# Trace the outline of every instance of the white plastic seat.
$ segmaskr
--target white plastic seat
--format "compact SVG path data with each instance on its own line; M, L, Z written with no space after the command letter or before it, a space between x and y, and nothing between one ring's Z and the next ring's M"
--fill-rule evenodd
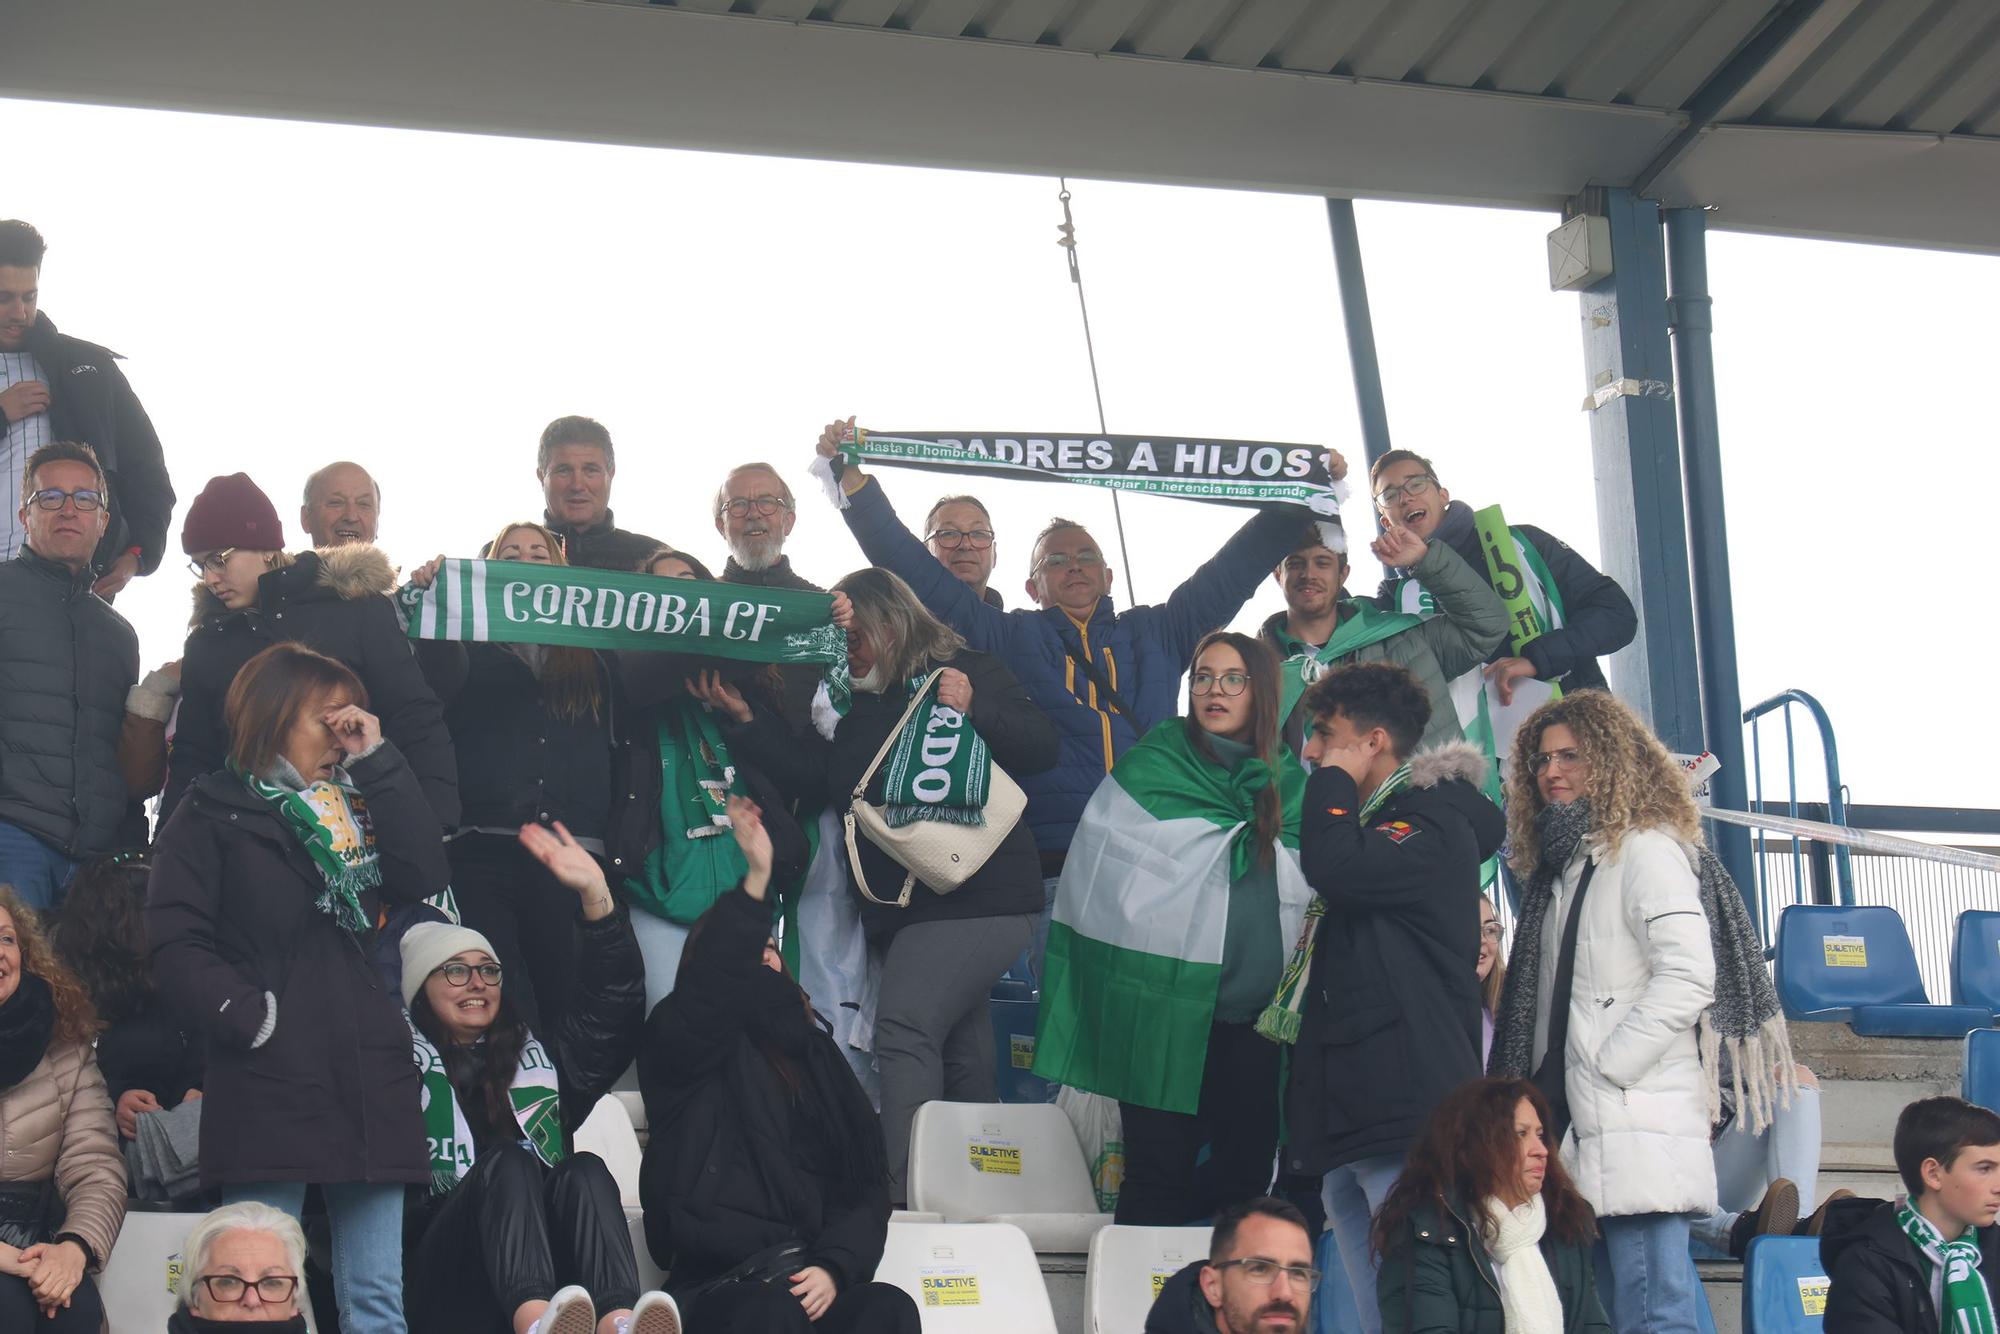
M996 1222L1020 1227L1038 1253L1085 1253L1095 1232L1110 1223L1111 1215L1098 1212L1089 1173L1069 1117L1055 1105L929 1102L920 1107L912 1125L907 1199L911 1210L940 1213L949 1222Z
M164 1329L177 1304L176 1282L183 1243L202 1213L128 1212L111 1253L96 1281L112 1331L148 1331Z
M1212 1229L1208 1227L1152 1227L1112 1225L1099 1230L1091 1240L1085 1282L1085 1305L1088 1334L1124 1334L1142 1329L1163 1282L1190 1263L1208 1258Z
M629 1206L624 1209L633 1248L640 1292L664 1288L664 1274L651 1256L644 1232L642 1211L636 1207Z
M629 1208L640 1207L639 1183L642 1154L635 1130L623 1103L617 1098L606 1096L601 1098L573 1135L573 1146L576 1151L594 1153L604 1161L619 1189L621 1204Z
M890 1217L891 1224L903 1223L916 1224L930 1224L941 1223L945 1221L942 1215L937 1213L906 1210L892 1210Z
M635 1090L614 1088L611 1094L624 1108L633 1127L643 1141L645 1133L648 1129L648 1120L643 1099L640 1093Z
M1057 1334L1055 1319L1038 1262L1025 1232L1006 1224L891 1224L875 1280L899 1287L910 1295L919 1308L924 1334Z

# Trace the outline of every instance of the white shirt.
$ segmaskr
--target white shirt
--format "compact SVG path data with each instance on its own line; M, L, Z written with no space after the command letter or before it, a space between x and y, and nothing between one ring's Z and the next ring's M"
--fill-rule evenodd
M45 411L16 420L10 420L0 436L0 485L4 485L5 504L0 506L0 560L11 559L19 554L26 534L18 519L16 498L21 494L26 462L35 450L50 442L49 416ZM47 383L47 378L32 353L23 350L15 352L0 351L0 392L26 380Z

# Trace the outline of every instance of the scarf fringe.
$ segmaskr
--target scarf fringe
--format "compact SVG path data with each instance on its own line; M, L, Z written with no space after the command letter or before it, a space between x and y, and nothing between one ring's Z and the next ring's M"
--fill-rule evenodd
M1736 1113L1748 1133L1759 1134L1772 1123L1777 1111L1789 1107L1798 1089L1797 1069L1783 1015L1771 1017L1746 1037L1723 1037L1716 1028L1711 1013L1704 1013L1699 1033L1700 1053L1710 1125L1717 1123L1722 1117L1719 1081L1720 1057L1726 1052L1732 1075L1731 1090Z
M970 807L915 805L891 805L885 808L885 821L891 828L899 828L920 821L972 827L982 826L987 822L983 809Z

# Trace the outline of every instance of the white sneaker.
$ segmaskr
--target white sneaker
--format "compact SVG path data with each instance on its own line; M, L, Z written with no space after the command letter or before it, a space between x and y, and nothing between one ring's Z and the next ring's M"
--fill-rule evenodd
M572 1285L559 1290L531 1330L529 1334L595 1334L597 1319L592 1300L584 1288Z
M636 1304L630 1317L620 1322L618 1334L682 1334L683 1329L677 1305L670 1295L662 1291L651 1291L642 1295Z

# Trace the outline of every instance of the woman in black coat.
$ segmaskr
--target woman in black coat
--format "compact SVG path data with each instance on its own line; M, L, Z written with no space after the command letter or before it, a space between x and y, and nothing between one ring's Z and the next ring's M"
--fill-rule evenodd
M347 664L363 684L386 737L401 750L441 828L460 821L456 769L441 704L419 667L391 594L396 580L389 558L372 546L358 544L288 556L275 509L245 474L214 478L189 508L182 543L202 579L180 669L181 695L160 817L163 824L198 778L224 766L228 748L223 706L232 681L246 662L273 643L296 641Z
M948 895L917 882L906 907L896 906L907 872L865 838L859 841L863 927L883 958L873 1048L878 1060L892 1202L904 1202L910 1122L926 1100L995 1101L994 1047L987 1004L992 986L1028 945L1044 897L1039 859L1030 828L1018 821L986 862ZM746 756L794 794L812 794L844 814L853 789L904 715L913 687L940 668L936 702L963 713L998 765L1013 776L1041 772L1057 761L1057 737L1048 719L999 658L967 649L962 638L929 614L901 578L872 567L852 574L834 586L852 601L849 659L854 694L825 747L800 742L770 710L755 709L727 686L709 690L709 702L730 717L728 732ZM866 800L882 803L886 764L871 777ZM816 702L817 722L831 720Z
M426 676L442 698L456 758L460 821L448 847L455 898L464 924L488 937L504 957L518 965L513 999L529 1022L552 1027L571 993L576 958L568 936L575 898L523 849L515 835L523 824L562 822L586 852L603 859L611 814L618 711L611 662L601 653L575 646L421 641L416 648ZM560 541L542 524L522 521L505 527L484 549L488 559L566 566ZM442 556L411 574L413 586L429 587Z
M383 737L361 682L345 665L298 645L280 643L247 663L228 692L230 767L201 776L158 836L148 894L147 927L160 994L209 1044L200 1144L203 1185L221 1187L226 1202L257 1199L298 1216L309 1184L320 1184L333 1224L335 1282L348 1334L404 1334L401 1252L403 1186L431 1179L410 1032L397 997L371 969L364 950L385 905L417 902L445 889L448 871L434 816L401 752Z
M640 1182L649 1250L669 1275L694 1330L722 1334L918 1334L916 1306L902 1290L872 1280L884 1248L890 1211L880 1125L855 1076L804 994L785 972L770 934L771 847L756 804L732 797L728 812L748 869L740 888L719 900L690 933L676 988L652 1013L639 1054L640 1080L652 1129Z
M444 922L420 922L400 938L401 990L418 1037L432 1165L430 1198L410 1219L411 1314L414 1328L505 1334L539 1319L541 1331L598 1330L602 1334L679 1334L678 1312L665 1293L639 1294L636 1264L618 1187L601 1158L574 1150L573 1134L634 1057L642 1021L644 988L640 958L628 917L615 903L597 860L559 822L553 830L526 824L517 833L524 852L553 875L576 904L563 928L580 960L562 1017L533 1032L520 1014L495 947L476 931Z

